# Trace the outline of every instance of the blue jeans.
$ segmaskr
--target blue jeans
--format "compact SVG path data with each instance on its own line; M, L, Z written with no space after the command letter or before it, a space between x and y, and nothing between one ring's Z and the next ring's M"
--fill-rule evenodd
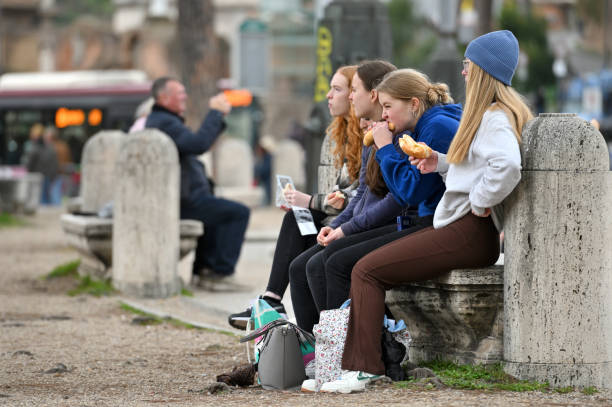
M51 184L50 191L50 200L51 204L57 206L61 205L62 201L63 191L63 176L59 174Z
M57 176L52 179L45 176L43 180L41 195L41 204L46 205L54 205L56 206L61 204L62 194L62 180L61 176Z
M247 207L237 202L215 197L210 194L197 194L188 202L181 202L181 218L199 220L204 223L204 235L199 237L193 269L196 274L203 268L208 268L220 275L232 275L239 257L249 219L250 211Z

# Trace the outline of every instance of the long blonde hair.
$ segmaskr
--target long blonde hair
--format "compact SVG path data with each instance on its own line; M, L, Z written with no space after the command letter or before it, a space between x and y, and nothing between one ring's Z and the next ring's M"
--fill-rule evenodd
M513 128L514 133L519 143L521 142L521 135L522 129L526 122L534 117L521 95L511 87L495 79L473 62L469 64L465 108L456 134L453 139L448 151L447 162L455 164L461 163L466 157L486 110L501 110L505 112Z
M401 69L388 73L380 84L376 88L378 92L383 92L396 99L409 100L416 97L420 102L418 110L415 113L417 118L421 116L425 111L438 104L447 104L453 102L448 86L443 83L432 83L426 75L414 69L406 68L408 69Z
M352 104L350 104L350 110L347 118L343 116L338 116L334 118L326 130L331 135L331 140L335 146L333 151L334 161L334 167L340 169L346 159L348 173L352 182L358 179L361 165L362 139L359 121L356 117L353 110ZM341 74L347 79L349 91L350 92L353 76L357 70L357 65L339 67L337 72Z

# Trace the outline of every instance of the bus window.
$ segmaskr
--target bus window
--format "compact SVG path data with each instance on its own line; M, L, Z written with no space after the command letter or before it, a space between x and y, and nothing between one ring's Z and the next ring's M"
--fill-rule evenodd
M34 123L40 123L46 126L55 125L58 129L58 136L69 144L75 163L80 163L82 148L87 139L102 129L127 130L133 121L136 107L150 95L150 83L143 71L116 71L88 71L29 73L10 73L0 76L0 164L17 165L21 163L24 143L28 140L29 130Z

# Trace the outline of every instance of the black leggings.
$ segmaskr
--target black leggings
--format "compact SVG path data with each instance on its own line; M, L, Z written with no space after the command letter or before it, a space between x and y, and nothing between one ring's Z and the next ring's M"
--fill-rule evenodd
M391 242L431 225L433 220L433 216L428 216L413 219L411 227L398 232L395 224L385 226L341 238L333 242L325 248L317 244L300 255L290 264L289 271L293 307L298 325L305 330L311 331L314 324L318 323L319 314L322 310L338 308L349 296L351 271L353 267L359 260L370 252Z
M283 297L289 283L289 264L299 255L309 248L316 244L316 234L303 236L300 233L293 211L288 211L284 217L277 241L268 283L266 290L274 293L281 297ZM323 212L315 210L311 210L315 225L319 229L324 225L320 224L327 215Z

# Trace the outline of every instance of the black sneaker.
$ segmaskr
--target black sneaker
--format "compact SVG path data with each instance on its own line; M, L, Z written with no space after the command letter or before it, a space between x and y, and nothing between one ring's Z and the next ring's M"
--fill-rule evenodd
M249 306L245 311L238 313L230 314L228 318L228 323L234 328L242 330L246 330L247 324L251 317L252 310L252 306ZM287 314L285 309L283 305L280 301L270 297L265 296L259 296L258 299L263 299L275 310L284 318L287 319Z

